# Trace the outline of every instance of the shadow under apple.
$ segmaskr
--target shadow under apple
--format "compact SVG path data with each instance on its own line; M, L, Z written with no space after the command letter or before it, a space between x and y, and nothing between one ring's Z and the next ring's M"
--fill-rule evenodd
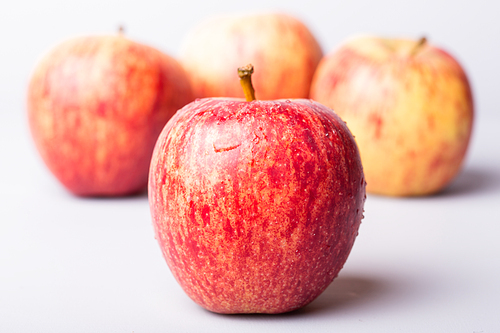
M492 168L473 166L471 167L465 168L449 186L435 196L441 197L441 196L445 197L458 196L473 194L486 193L500 190L500 173Z
M376 301L386 296L395 292L399 284L393 281L383 280L379 278L365 276L347 275L339 275L325 290L320 296L307 306L290 313L299 315L310 314L316 314L322 312L334 312L349 307L353 307L362 305Z
M348 275L340 274L325 290L321 295L308 305L300 309L286 313L273 315L265 314L239 314L221 315L237 320L266 319L264 320L276 319L308 317L333 313L343 311L348 308L360 306L368 306L372 303L382 302L383 299L390 298L395 295L408 293L407 288L402 287L402 281L390 280L386 280L379 277L373 277L354 275Z
M387 198L417 200L435 200L437 197L442 199L456 197L476 195L481 195L497 191L500 191L500 172L493 167L477 166L472 166L466 168L460 172L454 180L446 187L442 190L434 194L422 196L398 197L389 197L382 195L371 193L366 194L372 198Z

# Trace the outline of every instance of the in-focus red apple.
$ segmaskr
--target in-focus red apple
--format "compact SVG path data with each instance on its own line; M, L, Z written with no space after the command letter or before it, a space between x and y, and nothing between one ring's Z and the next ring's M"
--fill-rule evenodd
M397 196L426 195L439 191L451 182L461 168L470 138L473 121L473 104L471 90L464 70L452 56L438 47L428 44L426 40L392 39L365 36L350 39L321 61L314 78L311 90L311 98L334 109L347 124L356 139L360 151L367 183L367 192Z
M314 300L335 278L344 264L353 245L362 218L365 195L365 184L361 162L355 141L342 120L330 108L306 99L264 101L260 100L248 101L232 98L208 98L192 102L177 112L162 131L154 151L150 170L149 197L155 234L165 258L175 278L194 301L208 310L220 313L283 313L302 307Z
M305 24L292 16L278 13L239 15L231 15L209 19L196 26L186 37L181 48L180 60L190 76L195 96L199 98L224 96L229 97L244 97L234 74L234 69L242 63L252 63L256 69L253 81L257 94L257 99L302 98L308 98L312 78L315 70L323 54L319 44Z
M125 195L140 191L147 186L148 170L154 145L164 125L177 110L193 100L190 84L184 71L175 59L151 47L129 40L121 34L111 36L93 36L73 38L56 46L38 63L29 83L27 102L30 128L37 148L47 166L65 187L75 194L85 196L110 196Z

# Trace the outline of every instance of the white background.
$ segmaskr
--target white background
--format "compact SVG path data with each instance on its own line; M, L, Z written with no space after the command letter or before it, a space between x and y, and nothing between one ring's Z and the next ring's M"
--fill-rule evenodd
M273 1L238 2L234 1L96 1L75 2L60 0L20 1L0 3L0 332L305 332L499 332L500 278L500 215L497 208L500 203L500 121L498 99L500 95L500 4L495 1L426 0L406 2L393 0L373 1ZM473 138L463 171L452 185L438 196L400 199L368 196L365 218L350 258L338 278L316 301L300 311L278 316L249 315L223 316L210 313L197 306L184 294L171 275L154 240L146 195L121 199L82 199L71 196L55 180L42 163L33 146L26 123L25 96L28 78L39 57L56 43L76 35L115 32L119 25L124 25L128 36L176 56L183 37L194 24L213 14L265 10L284 10L302 19L311 29L327 53L348 36L359 33L414 37L427 36L430 42L441 46L457 57L469 75L475 97L476 115Z

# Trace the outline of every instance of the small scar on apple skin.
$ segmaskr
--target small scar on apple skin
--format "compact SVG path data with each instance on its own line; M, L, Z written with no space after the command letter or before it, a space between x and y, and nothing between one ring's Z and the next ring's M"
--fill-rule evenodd
M237 148L242 145L240 144L242 143L235 145L227 147L217 148L214 143L213 145L214 151L217 153L229 151Z

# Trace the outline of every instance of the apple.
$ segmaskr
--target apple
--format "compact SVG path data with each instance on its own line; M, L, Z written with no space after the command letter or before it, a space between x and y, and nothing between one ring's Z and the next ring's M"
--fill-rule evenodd
M27 96L28 119L34 141L42 158L55 177L72 193L83 196L117 196L131 194L145 189L147 185L149 164L156 139L166 123L177 110L193 100L190 84L185 72L176 60L154 48L128 39L122 34L104 36L88 36L73 38L54 47L37 65L30 79Z
M311 98L332 108L345 121L355 137L359 147L367 183L367 192L393 196L413 196L434 194L447 186L460 171L469 143L473 122L473 100L470 86L463 68L449 53L428 43L425 37L419 40L382 38L371 36L360 36L347 40L333 52L323 58L316 71L311 88Z
M194 101L178 111L163 130L154 149L149 176L149 201L156 238L172 273L188 296L204 308L217 313L283 313L302 307L314 300L335 278L347 259L360 226L365 198L365 184L360 157L355 141L345 124L332 110L314 101L303 99L287 100L247 101L237 98L207 98ZM243 84L247 87L251 69L241 68Z
M252 63L256 69L253 81L258 99L299 98L308 98L312 76L323 54L319 44L305 24L292 16L279 13L260 13L247 15L230 15L211 18L199 24L184 38L179 58L191 80L195 96L199 98L223 96L228 97L244 97L233 71L243 63Z

